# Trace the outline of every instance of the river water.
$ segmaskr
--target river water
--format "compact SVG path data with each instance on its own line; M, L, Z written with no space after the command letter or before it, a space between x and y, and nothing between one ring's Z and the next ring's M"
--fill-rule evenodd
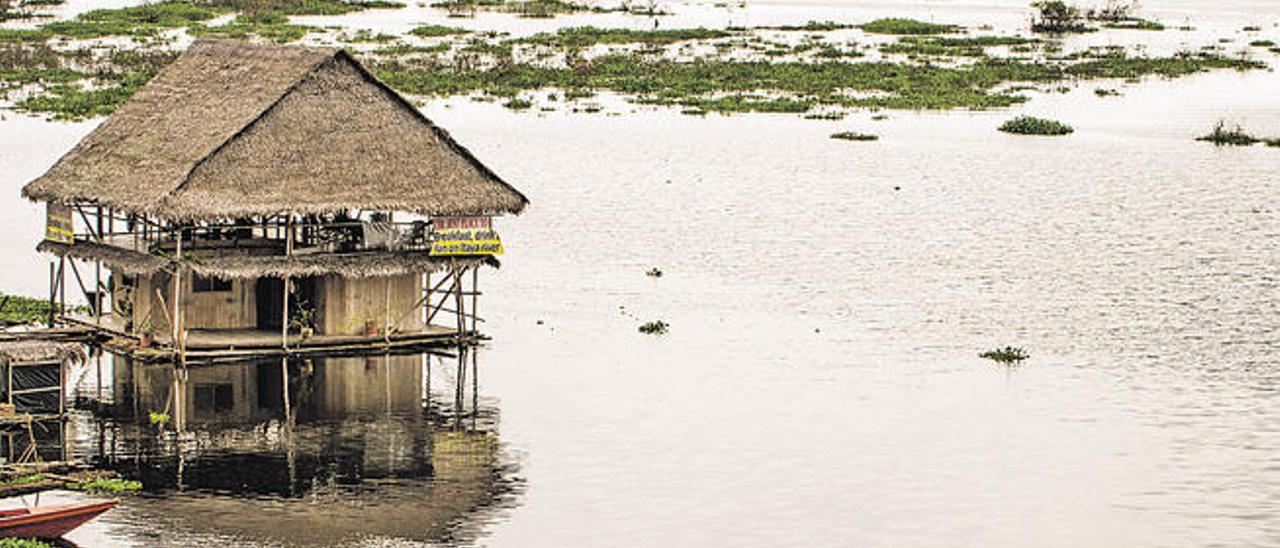
M284 422L280 399L255 395L255 407L227 425L197 425L195 440L177 444L134 423L81 417L73 425L69 449L146 481L150 491L71 536L85 545L182 545L216 539L247 544L562 546L1277 546L1280 535L1280 149L1218 148L1192 140L1223 117L1261 134L1280 135L1280 77L1273 71L1207 73L1174 81L1104 82L1123 95L1099 99L1088 85L999 112L854 114L842 121L811 121L791 115L685 116L671 110L613 106L606 114L520 113L462 99L430 101L423 110L533 201L526 215L499 220L507 251L501 269L482 277L484 329L494 340L477 352L479 417L469 424L453 407L454 358L407 357L294 365L296 389L316 394ZM40 210L18 198L18 190L94 125L50 123L6 112L0 126L0 163L5 174L2 288L40 295L48 264L31 249L40 232ZM1028 17L1022 2L755 2L725 11L708 4L679 4L667 27L780 22L904 15L969 24L1019 25ZM1271 2L1146 1L1149 16L1197 26L1195 33L1101 33L1081 41L1145 41L1170 50L1217 36L1280 39L1280 8ZM1008 136L994 128L1017 113L1045 115L1074 124L1077 133L1059 140ZM260 364L205 375L254 375L258 394L280 392L279 367ZM1024 347L1032 359L1011 369L978 359L979 352L1006 344ZM410 24L378 10L334 20L379 28ZM112 398L143 385L120 364L107 370ZM850 143L827 138L843 129L876 132L878 142ZM457 25L552 25L492 15ZM636 326L654 319L672 325L666 336L642 336ZM438 376L429 410L420 404L428 368ZM413 7L414 22L447 21L430 9ZM93 391L92 372L78 390Z

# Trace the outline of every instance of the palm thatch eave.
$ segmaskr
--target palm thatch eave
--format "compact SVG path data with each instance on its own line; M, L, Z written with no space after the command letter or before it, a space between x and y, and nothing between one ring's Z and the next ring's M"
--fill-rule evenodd
M228 40L200 40L43 175L24 186L21 194L30 200L57 203L92 203L123 212L176 222L222 221L236 218L285 214L323 214L362 209L441 216L521 214L529 200L346 52L338 49L254 45ZM328 133L345 139L344 154L329 154L338 170L306 169L311 163L297 160L298 150L254 150L263 158L295 158L268 165L241 162L229 164L223 153L240 143L270 119L280 134L280 115L270 118L281 104L298 105L298 89L318 82L340 69L350 76L342 83L361 93L337 93L323 99L352 118L372 111L350 97L373 97L386 118L367 118L388 128L382 133L314 123L311 118L284 117L292 134ZM390 158L376 175L361 164L367 157L350 152L367 148L383 154L370 153L369 158ZM305 144L303 157L313 159L334 149ZM222 95L234 106L227 116L219 112ZM399 136L417 136L397 146ZM275 193L264 191L280 180ZM229 119L210 124L210 116ZM309 182L299 187L296 181L303 176ZM175 148L172 141L190 143Z

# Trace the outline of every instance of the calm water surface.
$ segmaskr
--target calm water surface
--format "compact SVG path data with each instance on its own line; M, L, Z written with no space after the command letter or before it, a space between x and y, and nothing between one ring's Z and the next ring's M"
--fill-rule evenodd
M1280 536L1280 151L1217 148L1192 141L1223 116L1259 133L1280 135L1280 75L1213 72L1175 81L1106 82L1124 95L1100 100L1087 85L1006 111L928 114L894 112L882 122L863 112L834 123L771 115L696 118L617 103L604 115L515 113L465 100L431 101L424 110L532 199L528 213L500 221L507 250L503 268L485 277L481 310L494 341L478 355L481 421L458 429L449 410L457 372L443 359L430 410L413 393L426 383L421 360L369 372L365 363L314 365L299 387L348 386L350 397L312 397L286 432L281 405L268 397L236 420L176 446L135 423L80 419L70 448L148 481L155 491L73 536L85 545L182 545L196 539L233 539L247 544L334 543L514 546L1277 546ZM0 128L0 163L6 176L3 288L42 294L48 263L33 252L41 212L17 197L18 187L52 163L94 124L53 124L6 113ZM1023 2L778 2L729 11L684 4L668 27L747 20L747 24L902 15L1013 28L1026 20ZM1146 1L1151 16L1196 24L1196 33L1103 33L1078 39L1085 43L1142 40L1172 51L1262 23L1258 36L1280 40L1280 7L1271 2ZM1002 121L1022 112L1067 120L1078 131L1063 139L1019 138L994 131ZM976 354L1003 344L1023 346L1033 358L1015 370L994 366ZM496 450L459 471L433 461L495 445ZM395 27L387 11L343 17L352 25ZM832 141L829 133L864 130L881 136L874 144ZM492 16L461 23L498 27L554 24ZM673 326L662 338L637 334L638 324L660 318ZM390 373L407 392L377 391L378 374ZM277 393L281 380L263 373L255 385ZM146 375L110 380L115 393Z

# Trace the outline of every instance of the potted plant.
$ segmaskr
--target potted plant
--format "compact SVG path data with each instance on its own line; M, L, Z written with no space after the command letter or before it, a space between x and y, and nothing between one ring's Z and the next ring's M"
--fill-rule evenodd
M315 321L316 313L315 309L309 306L305 302L299 304L290 319L290 328L297 330L304 339L313 336L315 332Z
M147 348L151 347L155 340L155 336L163 331L165 327L154 321L149 317L144 320L139 329L139 338L138 343L141 348Z

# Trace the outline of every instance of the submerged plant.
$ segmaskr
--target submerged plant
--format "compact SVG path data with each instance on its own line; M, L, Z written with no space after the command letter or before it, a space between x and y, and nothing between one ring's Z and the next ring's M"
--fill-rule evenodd
M1012 365L1020 363L1030 357L1023 348L1010 346L987 351L979 354L979 357L1007 365Z
M660 320L643 323L638 329L640 333L659 335L667 333L670 325Z
M1020 116L1006 122L999 127L1000 131L1013 134L1051 136L1059 136L1074 133L1074 128L1063 123L1051 120L1026 116Z

